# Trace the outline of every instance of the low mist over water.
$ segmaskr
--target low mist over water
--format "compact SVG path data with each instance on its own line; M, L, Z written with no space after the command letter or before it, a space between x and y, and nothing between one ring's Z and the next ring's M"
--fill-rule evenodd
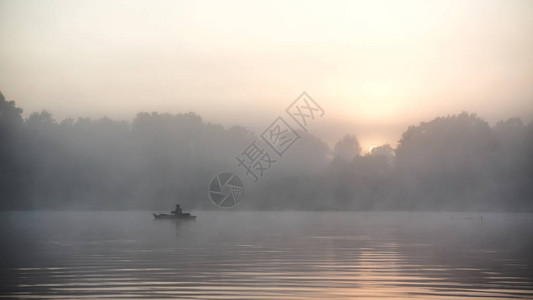
M198 220L177 223L171 220L155 221L149 212L16 212L0 214L0 232L3 243L1 254L1 294L8 298L38 296L45 298L157 298L214 299L327 299L384 297L405 298L529 298L533 297L533 228L532 214L510 213L435 213L261 212L227 212L197 212Z

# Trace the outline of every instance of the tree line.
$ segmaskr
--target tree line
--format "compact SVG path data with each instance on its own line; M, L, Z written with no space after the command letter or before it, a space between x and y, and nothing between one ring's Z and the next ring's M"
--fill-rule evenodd
M60 209L168 209L179 201L185 209L213 209L206 190L210 179L222 171L233 171L245 179L246 174L237 168L235 158L252 140L257 140L257 135L241 126L226 127L203 121L198 114L140 113L130 122L104 118L93 120L86 118L57 120L47 111L36 112L24 119L20 108L0 94L0 210ZM445 116L407 128L394 148L387 144L373 148L370 153L363 155L356 135L346 135L331 148L322 139L305 132L300 132L302 139L256 184L246 184L245 197L237 209L372 210L482 210L533 211L533 123L525 124L516 117L490 125L477 115L464 112L456 115Z

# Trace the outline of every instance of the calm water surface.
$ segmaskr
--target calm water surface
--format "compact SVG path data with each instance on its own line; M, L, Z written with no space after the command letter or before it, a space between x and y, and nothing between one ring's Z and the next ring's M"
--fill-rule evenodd
M248 212L196 212L197 221L181 222L153 219L150 212L16 212L0 214L0 296L7 298L123 298L244 299L267 299L393 298L533 298L533 214L496 214L454 213Z

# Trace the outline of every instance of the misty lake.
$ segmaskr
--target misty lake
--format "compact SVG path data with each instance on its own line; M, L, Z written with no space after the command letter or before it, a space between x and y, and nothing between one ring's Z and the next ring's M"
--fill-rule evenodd
M519 213L482 213L320 212L250 212L213 211L209 212L192 212L198 216L197 221L154 220L150 212L2 212L0 220L1 247L0 296L8 298L170 298L201 299L316 299L389 297L400 298L533 298L533 214Z

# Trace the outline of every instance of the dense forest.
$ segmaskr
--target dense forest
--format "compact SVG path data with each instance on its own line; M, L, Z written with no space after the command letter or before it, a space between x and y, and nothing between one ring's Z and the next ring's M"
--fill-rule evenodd
M169 209L178 201L187 209L217 209L208 199L207 186L212 177L223 171L232 171L245 178L234 159L250 142L257 139L256 135L245 128L237 126L228 128L203 121L197 114L140 113L130 122L104 118L97 120L68 118L59 122L47 111L31 114L26 120L22 116L22 110L0 93L0 210L57 209ZM363 156L356 135L347 135L330 149L327 143L309 133L301 132L302 140L256 184L246 184L245 198L236 209L371 210L478 210L533 211L533 122L526 125L516 117L491 126L476 114L463 113L442 117L407 128L394 148L389 145L382 145Z

